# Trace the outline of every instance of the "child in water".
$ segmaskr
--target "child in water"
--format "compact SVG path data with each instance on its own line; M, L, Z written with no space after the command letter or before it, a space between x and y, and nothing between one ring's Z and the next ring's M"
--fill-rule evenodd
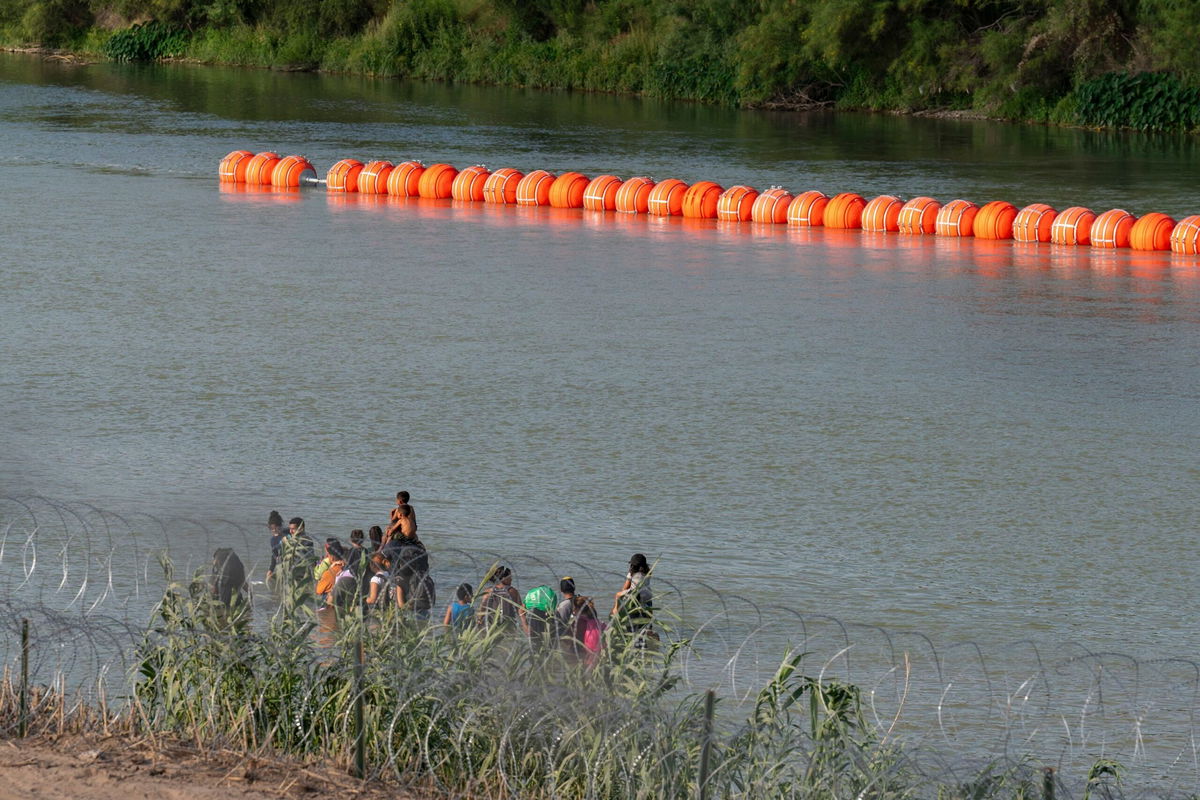
M443 626L462 627L469 623L473 614L473 589L470 583L462 583L457 588L455 597L446 608L443 620Z

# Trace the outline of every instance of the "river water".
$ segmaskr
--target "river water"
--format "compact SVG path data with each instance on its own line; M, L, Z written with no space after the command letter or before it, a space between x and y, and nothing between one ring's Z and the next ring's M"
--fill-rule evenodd
M342 157L506 166L823 190L1070 205L1183 215L1199 211L1195 141L992 123L869 115L744 112L622 98L175 66L66 65L11 55L0 59L0 415L0 495L39 495L123 513L233 521L259 535L268 510L304 516L318 538L383 521L397 488L411 490L424 537L442 547L618 573L635 550L659 560L658 573L694 600L714 591L949 643L977 642L996 664L1017 640L1156 658L1200 656L1196 491L1200 470L1200 260L1180 256L657 219L585 212L333 196L221 191L215 174L222 155L237 148L307 154L322 171Z

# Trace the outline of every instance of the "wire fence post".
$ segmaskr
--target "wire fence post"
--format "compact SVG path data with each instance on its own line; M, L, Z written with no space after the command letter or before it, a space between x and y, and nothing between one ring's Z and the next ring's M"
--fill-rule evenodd
M362 781L365 777L365 745L366 741L364 721L364 704L363 669L364 655L361 625L357 635L355 649L354 679L355 761L354 777Z
M29 622L27 618L22 620L21 641L21 675L19 725L19 737L23 738L27 735L28 725L28 697L29 675Z
M1043 800L1054 800L1055 794L1055 790L1054 767L1045 767L1043 770Z
M708 794L708 784L710 767L711 747L715 698L715 692L710 688L706 693L705 698L703 734L700 753L698 795L700 800L707 800Z

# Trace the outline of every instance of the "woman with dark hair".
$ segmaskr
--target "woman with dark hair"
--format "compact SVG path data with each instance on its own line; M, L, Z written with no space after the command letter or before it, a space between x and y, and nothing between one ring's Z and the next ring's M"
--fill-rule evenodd
M273 578L275 569L281 557L282 543L286 535L283 519L278 510L272 510L268 517L267 525L270 536L270 549L271 555L269 564L266 574L266 580L268 584Z
M519 592L512 584L513 577L511 569L499 564L490 573L485 582L490 581L491 585L484 591L475 617L480 627L489 630L498 625L513 626L519 623L521 629L528 633L524 606Z
M628 572L622 588L615 595L612 615L629 633L637 634L648 630L653 620L653 598L650 582L651 569L644 554L636 553L630 559Z

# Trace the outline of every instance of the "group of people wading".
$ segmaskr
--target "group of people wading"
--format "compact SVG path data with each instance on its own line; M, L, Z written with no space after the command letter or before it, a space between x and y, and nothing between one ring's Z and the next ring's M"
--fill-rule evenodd
M321 558L302 518L292 517L285 529L282 516L275 510L268 515L271 555L265 581L281 591L306 591L310 586L322 609L329 609L338 615L362 611L369 614L392 608L422 621L429 619L436 602L436 587L430 571L429 553L418 535L416 515L406 490L398 493L386 527L374 525L365 534L360 528L350 531L348 546L335 536L325 539ZM500 626L522 631L535 644L557 641L578 655L588 658L599 651L604 627L592 598L577 593L573 577L560 578L557 591L550 585L539 585L522 594L513 584L512 569L497 563L489 570L478 593L469 583L459 584L440 621L450 628L478 627L487 630ZM622 588L615 593L609 624L630 634L639 645L658 638L653 629L653 595L650 583L651 569L644 554L633 555Z

